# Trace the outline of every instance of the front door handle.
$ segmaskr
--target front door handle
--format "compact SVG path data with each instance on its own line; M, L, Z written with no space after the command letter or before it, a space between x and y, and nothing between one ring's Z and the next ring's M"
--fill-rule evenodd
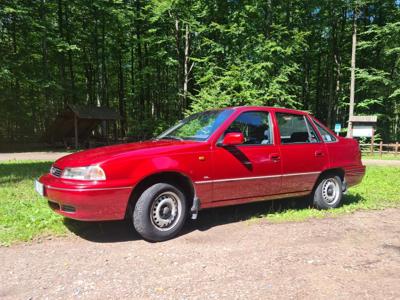
M315 157L323 157L325 155L323 151L321 151L319 150L315 152Z
M280 155L277 153L274 153L270 154L270 159L275 162L278 162L280 159Z

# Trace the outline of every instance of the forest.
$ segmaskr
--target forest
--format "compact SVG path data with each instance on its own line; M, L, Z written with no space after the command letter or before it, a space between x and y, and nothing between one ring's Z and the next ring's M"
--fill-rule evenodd
M262 105L295 108L309 111L331 128L338 122L346 129L349 111L351 53L353 32L357 37L355 81L355 115L378 115L377 133L384 142L400 141L400 0L394 0L305 0L191 0L0 0L0 142L38 141L56 116L69 104L109 107L118 111L123 118L118 125L120 135L143 139L158 133L190 113L217 107L244 105Z

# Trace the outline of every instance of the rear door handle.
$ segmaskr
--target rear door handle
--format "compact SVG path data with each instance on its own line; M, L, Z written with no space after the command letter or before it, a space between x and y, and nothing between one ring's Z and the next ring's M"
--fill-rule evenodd
M323 151L316 151L315 154L316 157L323 157L325 155Z
M277 153L273 153L271 154L270 155L270 159L275 162L276 162L280 160L280 155Z

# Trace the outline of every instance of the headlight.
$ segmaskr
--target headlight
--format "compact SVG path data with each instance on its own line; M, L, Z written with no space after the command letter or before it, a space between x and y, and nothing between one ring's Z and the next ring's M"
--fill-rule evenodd
M61 177L66 179L87 180L105 180L106 178L105 173L101 167L97 166L88 166L86 167L65 168L62 173Z

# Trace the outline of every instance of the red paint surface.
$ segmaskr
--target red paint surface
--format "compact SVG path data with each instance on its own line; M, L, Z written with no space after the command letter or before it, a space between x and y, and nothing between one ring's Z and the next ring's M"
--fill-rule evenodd
M264 107L236 107L234 112L214 133L208 140L203 142L166 140L141 142L103 147L79 152L63 157L53 164L59 168L98 165L102 167L108 179L99 182L60 179L48 174L42 176L39 181L45 185L46 196L50 201L59 205L72 205L77 211L71 214L55 208L55 211L67 217L82 220L108 220L123 219L131 193L138 184L149 176L165 172L175 172L186 176L192 183L203 208L236 204L267 199L274 199L311 193L320 173L329 169L342 169L345 173L345 178L349 186L359 183L364 176L365 168L362 164L358 145L355 140L337 137L333 132L329 130L338 140L332 143L281 144L279 131L275 116L276 111L305 115L312 120L306 113L294 110ZM269 111L272 118L274 138L274 145L242 145L223 147L218 145L217 141L234 119L244 111Z

